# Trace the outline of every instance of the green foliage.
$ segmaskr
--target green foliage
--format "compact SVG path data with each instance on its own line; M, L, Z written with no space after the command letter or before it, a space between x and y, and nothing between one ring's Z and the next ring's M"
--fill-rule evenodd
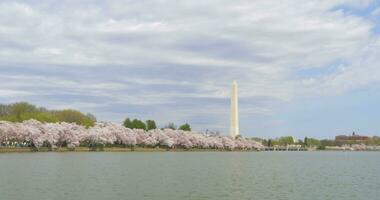
M0 117L4 116L9 115L10 111L10 106L8 105L0 104Z
M39 112L38 111L37 107L28 103L24 102L18 102L20 103L15 103L10 105L10 110L11 114L16 116L16 118L20 119L22 114L26 113L30 113L34 114Z
M21 120L19 121L26 121L24 120L34 119L41 122L46 122L55 123L61 121L58 118L51 113L45 112L39 112L37 113L22 113L20 117Z
M91 118L78 111L70 109L66 109L66 110L59 111L55 111L54 114L56 118L57 116L58 121L62 121L70 123L75 123L77 124L87 126L85 127L93 126L96 120L96 119Z
M283 136L285 137L281 137L278 139L279 145L289 145L294 143L294 140L292 136Z
M325 149L326 146L339 146L339 144L333 140L329 140L325 139L324 140L320 140L320 146L319 144L318 149L322 149L321 150Z
M186 131L191 131L191 128L189 124L187 123L186 123L182 125L177 129L181 130Z
M39 108L31 104L24 102L18 102L20 103L15 103L7 105L0 105L0 120L15 122L21 122L26 120L33 119L43 122L52 122L50 123L61 122L76 123L80 125L89 126L93 126L97 119L93 115L89 114L85 115L78 111L73 110L53 111L49 111L48 109L41 107Z
M143 121L142 121L138 119L134 119L126 118L123 123L124 126L131 129L141 129L148 130L157 129L157 126L155 121L153 120L146 120L145 124ZM183 124L177 129L181 130L187 131L191 131L191 126L187 123ZM161 129L167 128L165 129L169 129L176 130L177 128L176 127L174 123L170 122L165 126Z
M123 123L123 125L127 128L132 128L130 129L134 128L132 126L132 121L128 118L126 118Z
M146 123L146 129L149 130L156 129L157 128L156 124L154 120L147 120Z
M373 136L375 137L370 138L365 142L367 146L368 145L380 145L380 137L376 136Z
M278 138L274 139L270 139L263 145L270 146L276 146L274 145L284 146L294 144L294 140L292 136L285 136Z
M136 119L133 119L132 121L128 118L127 117L124 121L123 125L128 128L133 129L142 129L146 130L146 126L144 122L140 120Z
M319 150L325 150L326 148L326 146L319 145L317 148Z
M320 145L320 141L316 139L312 138L309 138L305 137L304 141L304 145L307 146L318 146Z
M39 113L39 111L36 106L30 104L25 102L18 102L20 103L15 103L8 105L1 105L0 115L0 119L3 120L15 122L20 122L32 118Z
M140 120L136 119L135 118L132 122L132 123L134 127L134 128L138 129L142 129L146 130L146 126L144 122Z

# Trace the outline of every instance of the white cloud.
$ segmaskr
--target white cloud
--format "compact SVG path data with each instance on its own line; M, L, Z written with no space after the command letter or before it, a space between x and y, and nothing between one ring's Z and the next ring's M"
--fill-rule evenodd
M106 99L115 103L125 103L142 106L153 104L174 104L180 99L213 99L217 101L228 98L231 80L236 79L240 87L240 97L247 99L267 98L279 101L289 101L300 96L321 95L338 95L362 87L366 87L379 82L380 70L377 66L379 50L378 35L373 35L372 30L376 25L371 19L346 13L339 6L345 5L357 9L366 8L373 1L339 0L317 1L290 0L280 2L271 0L265 1L209 1L109 1L93 4L76 1L62 2L43 2L1 1L0 6L0 69L6 70L16 66L25 66L26 70L34 66L44 66L51 71L58 66L74 73L28 74L28 70L17 75L11 74L2 75L0 89L10 97L11 91L30 96L47 95L57 92L74 95L85 95ZM271 108L263 107L256 112L248 111L255 114L263 114L272 113ZM322 74L310 73L299 77L299 71L326 71ZM200 111L200 108L186 110L188 116ZM95 105L82 99L75 105ZM378 8L371 13L378 15ZM331 71L325 70L332 67L337 69ZM214 109L222 110L219 105Z
M0 89L0 96L3 97L18 97L30 95L32 93L25 91L20 91L14 90Z
M371 15L375 16L379 16L380 14L380 8L378 8L374 9L371 13Z
M350 91L373 85L378 86L380 82L380 70L378 66L380 51L380 39L372 40L372 43L362 47L352 59L350 63L345 65L341 65L334 73L318 78L306 80L301 80L300 85L304 85L304 90L300 93L311 95L338 95L343 94ZM312 92L315 94L310 94Z

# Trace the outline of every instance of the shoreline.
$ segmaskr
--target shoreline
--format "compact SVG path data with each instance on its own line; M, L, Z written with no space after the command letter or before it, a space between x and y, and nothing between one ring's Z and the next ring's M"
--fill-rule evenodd
M98 148L82 147L70 148L66 147L54 148L42 147L37 149L29 147L0 147L0 153L32 153L55 152L63 152L61 153L68 152L380 152L376 150L365 150L355 151L345 150L347 151L341 150L323 150L301 151L273 151L251 150L246 150L236 149L232 150L222 149L197 149L199 148L188 149L180 148L172 149L156 147L157 148L139 147L130 148L128 147L110 147Z
M52 152L260 152L257 150L241 150L211 149L196 149L198 148L191 149L175 148L177 149L158 148L160 147L155 148L139 147L131 148L125 147L127 148L119 147L112 147L96 148L96 149L88 147L83 147L69 148L65 147L57 148L53 148L43 147L38 149L29 147L0 147L0 153L26 153L31 152L29 153Z

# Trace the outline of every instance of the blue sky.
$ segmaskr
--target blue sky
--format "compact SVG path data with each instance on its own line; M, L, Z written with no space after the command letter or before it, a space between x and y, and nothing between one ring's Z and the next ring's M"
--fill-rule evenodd
M177 124L189 122L196 131L215 130L227 134L229 125L229 99L232 79L239 83L241 132L244 136L273 137L291 135L301 138L308 136L320 138L331 138L338 134L348 134L355 130L358 134L380 135L380 126L378 122L380 93L380 2L368 0L329 0L323 1L285 0L280 3L274 0L258 1L239 0L235 1L220 0L194 1L75 1L0 1L0 103L26 101L52 109L72 108L95 114L100 121L121 122L125 117L147 119L155 119L160 126L172 121Z

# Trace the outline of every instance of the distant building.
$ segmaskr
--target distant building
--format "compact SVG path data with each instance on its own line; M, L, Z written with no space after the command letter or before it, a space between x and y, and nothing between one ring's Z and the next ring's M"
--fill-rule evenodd
M353 135L339 135L335 137L335 141L340 142L341 142L345 143L350 141L355 142L363 142L369 139L369 137L368 136L364 136L356 135L354 131L352 134Z

